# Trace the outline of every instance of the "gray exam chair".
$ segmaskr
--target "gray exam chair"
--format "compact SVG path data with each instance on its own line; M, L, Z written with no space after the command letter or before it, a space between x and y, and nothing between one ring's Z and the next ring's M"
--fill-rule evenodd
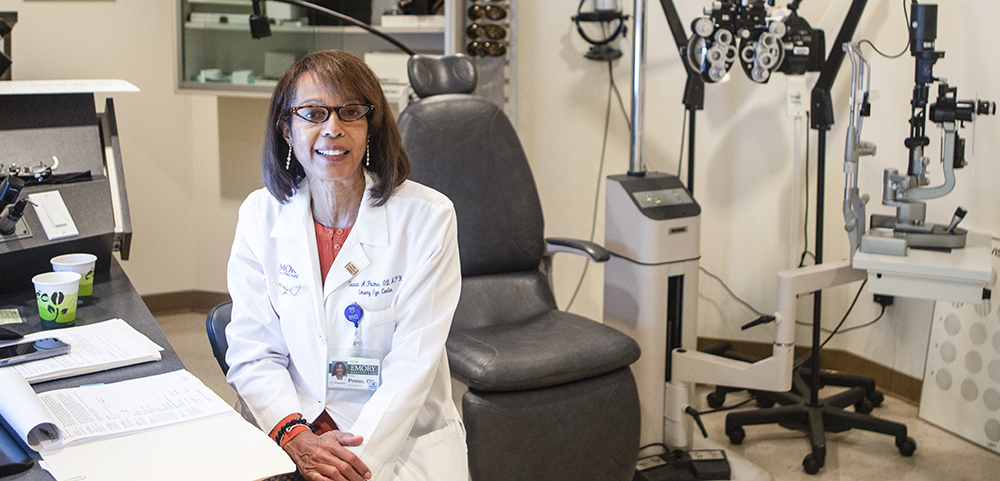
M229 367L225 359L228 346L225 330L231 319L232 301L228 300L213 307L206 316L206 330L213 354L223 373L227 375ZM256 420L243 400L237 392L237 399L233 407L247 422L257 426Z
M228 300L213 307L209 312L206 319L206 329L212 350L213 354L224 374L227 374L229 367L225 359L228 343L225 332L226 327L231 319L232 305L232 301Z
M607 251L593 243L568 239L545 239L541 205L530 168L516 132L503 111L485 99L469 94L475 89L476 71L468 57L414 57L409 60L410 83L419 98L402 112L397 123L412 164L411 179L445 193L454 203L458 219L458 237L462 270L462 292L446 347L453 377L468 387L461 406L468 435L470 471L473 481L545 480L550 481L628 481L633 477L639 447L640 419L637 386L629 367L641 354L635 340L601 323L557 309L548 276L550 251L576 252L602 262L608 259Z

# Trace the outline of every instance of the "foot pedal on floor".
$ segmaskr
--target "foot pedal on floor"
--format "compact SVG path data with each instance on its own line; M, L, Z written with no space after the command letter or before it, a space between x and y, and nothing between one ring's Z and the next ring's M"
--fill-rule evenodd
M678 451L648 457L638 460L636 471L633 481L691 481L714 480L731 480L731 471L728 459L723 450L702 450Z

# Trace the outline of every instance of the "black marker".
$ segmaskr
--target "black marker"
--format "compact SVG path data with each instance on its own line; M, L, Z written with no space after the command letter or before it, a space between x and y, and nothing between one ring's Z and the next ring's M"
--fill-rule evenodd
M947 230L948 233L954 233L954 230L957 226L963 219L967 212L966 210L961 207L958 207L955 212Z

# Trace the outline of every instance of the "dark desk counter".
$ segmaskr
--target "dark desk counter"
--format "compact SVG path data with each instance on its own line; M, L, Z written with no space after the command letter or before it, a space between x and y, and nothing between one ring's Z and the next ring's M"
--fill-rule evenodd
M109 271L95 274L95 279L92 299L84 305L78 305L76 324L83 325L95 323L114 318L121 318L164 349L161 353L161 360L113 369L106 371L34 384L33 388L38 392L96 383L110 383L169 372L184 368L183 364L116 259L113 259ZM32 285L24 289L9 293L6 288L0 294L0 309L17 309L24 323L20 324L10 324L3 326L26 335L42 329ZM2 478L4 481L52 481L51 476L37 465L24 473ZM27 453L36 459L42 458L31 449L23 446ZM59 331L53 329L52 334L57 336Z

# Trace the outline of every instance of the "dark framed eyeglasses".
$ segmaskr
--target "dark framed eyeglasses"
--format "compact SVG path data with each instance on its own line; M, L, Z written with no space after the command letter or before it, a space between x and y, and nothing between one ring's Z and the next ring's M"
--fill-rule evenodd
M348 104L337 107L315 106L303 106L290 108L289 112L306 121L314 123L324 123L329 117L331 112L335 112L340 121L351 122L359 120L373 110L373 105L357 104Z

